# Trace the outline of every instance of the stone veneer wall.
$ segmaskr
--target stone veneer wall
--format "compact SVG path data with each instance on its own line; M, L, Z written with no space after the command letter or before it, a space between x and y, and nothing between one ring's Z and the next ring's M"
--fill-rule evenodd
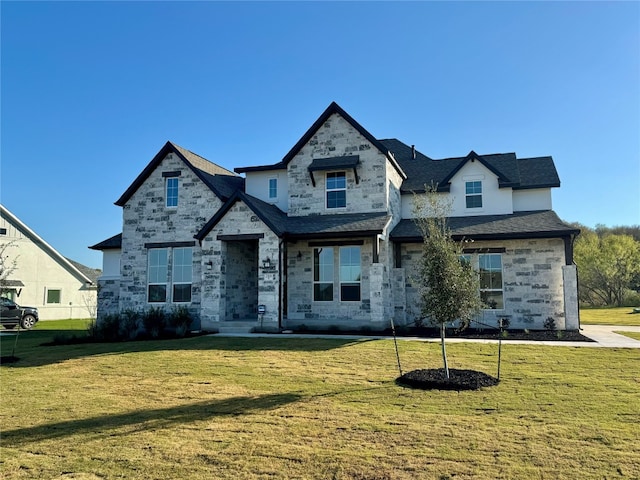
M265 305L266 312L262 320L262 327L266 330L275 330L279 329L280 295L279 268L278 264L280 239L242 202L237 202L211 231L202 242L202 264L212 261L212 269L203 269L201 322L203 330L216 331L222 321L234 320L233 311L239 312L242 307L242 313L250 314L258 322L257 305ZM257 276L257 299L255 295L255 284L252 280L240 280L235 276L238 272L233 272L234 266L240 261L238 242L217 240L219 235L242 235L245 234L263 234L264 238L257 239L257 263L259 268L267 257L277 266L271 272L260 268L250 270ZM237 294L226 295L232 290L237 281L239 290ZM245 301L253 305L240 306L239 301ZM249 288L251 293L241 292L243 286ZM231 312L231 319L226 315Z
M121 284L119 298L119 311L130 308L140 310L155 306L163 306L168 309L173 305L169 301L164 304L148 304L147 299L147 252L146 243L161 242L194 242L194 236L222 205L220 200L192 171L187 165L174 154L168 154L123 207L123 225L121 269ZM194 316L199 316L201 293L200 280L202 275L200 249L196 241L193 251L194 266L193 271L192 300L189 309ZM180 171L178 208L165 208L165 180L162 176L162 171Z
M564 243L562 239L532 239L528 240L511 240L487 242L475 242L469 246L475 248L505 248L502 258L503 266L504 310L484 310L477 320L492 325L496 325L500 317L509 317L511 328L543 329L545 320L550 317L554 319L557 329L575 329L577 308L573 307L565 313L565 287L569 292L573 286L564 284L563 273L565 269ZM416 268L421 251L421 244L402 244L402 265L406 279L406 320L410 324L420 317L419 297L415 282ZM395 301L396 312L402 309L401 301ZM477 254L473 254L473 261L477 269ZM566 319L566 313L572 317ZM576 300L572 305L578 305Z
M372 264L372 238L366 238L361 246L361 302L340 302L339 267L339 246L334 246L334 300L330 302L313 302L313 248L306 240L288 244L288 266L287 270L288 280L288 309L286 326L293 328L303 325L319 328L339 327L343 329L354 329L364 327L375 329L386 328L393 310L387 265L379 263Z
M318 214L375 212L388 211L386 166L388 162L385 156L338 114L334 114L324 123L310 140L290 162L288 166L289 216L300 216ZM346 194L347 200L346 208L327 210L325 203L325 171L314 172L315 188L312 183L308 168L313 159L347 156L349 155L359 155L361 164L356 167L360 182L356 184L355 177L352 169L346 169L347 189Z
M97 313L97 318L99 319L106 315L119 313L120 309L119 305L120 279L112 279L104 280L98 279L98 289L97 304L98 308Z

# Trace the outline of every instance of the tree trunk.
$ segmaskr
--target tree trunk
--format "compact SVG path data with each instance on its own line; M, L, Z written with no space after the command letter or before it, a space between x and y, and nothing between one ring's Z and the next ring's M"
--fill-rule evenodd
M441 322L440 334L441 332L441 342L443 361L446 378L448 381L450 378L446 352L445 337L445 324Z

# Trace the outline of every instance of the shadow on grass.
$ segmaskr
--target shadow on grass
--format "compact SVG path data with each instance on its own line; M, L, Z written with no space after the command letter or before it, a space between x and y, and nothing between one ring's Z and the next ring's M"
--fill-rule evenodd
M21 368L47 365L74 359L98 355L162 351L185 351L189 350L208 351L261 351L265 350L280 351L323 351L341 348L370 340L356 340L343 338L321 339L309 338L301 339L275 335L271 337L222 337L205 335L181 339L133 341L129 342L97 343L75 343L56 345L42 345L58 338L87 335L84 331L74 330L34 330L22 332L14 354L20 359L14 363L2 362L1 368ZM11 347L5 342L9 337L2 337L0 347L1 352L11 353Z
M222 400L207 401L165 408L129 412L121 414L99 416L85 419L64 421L31 427L3 431L2 442L5 447L15 447L25 444L44 440L57 439L78 434L111 435L118 435L112 431L125 428L127 434L138 431L151 431L167 428L177 424L183 424L225 416L238 416L271 409L298 401L301 397L296 394L269 394L259 396L247 397L235 397Z

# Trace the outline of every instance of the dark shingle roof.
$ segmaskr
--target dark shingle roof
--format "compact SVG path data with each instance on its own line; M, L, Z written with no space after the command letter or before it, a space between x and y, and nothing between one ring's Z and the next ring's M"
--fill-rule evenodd
M407 179L403 183L401 189L403 193L423 192L426 185L437 184L440 191L447 191L449 182L453 175L469 161L477 159L498 176L501 187L512 187L516 189L555 187L560 186L559 178L551 157L543 157L518 159L515 153L507 153L479 155L472 151L466 157L456 157L437 160L432 159L416 151L416 158L413 160L411 147L396 139L387 139L379 141L389 149L407 175Z
M98 277L102 274L102 270L89 267L86 266L68 258L65 259L68 261L84 275L89 278L94 285L97 284Z
M541 211L518 212L506 215L493 215L466 217L452 217L448 219L448 224L454 238L462 237L477 240L531 238L550 238L561 237L578 234L579 230L566 224L551 210ZM389 235L393 241L421 241L422 235L413 219L402 219Z
M99 243L89 247L91 249L98 250L121 249L122 245L122 235L123 234L119 233Z
M237 201L241 201L247 205L276 235L293 239L312 238L326 238L364 236L382 233L390 218L386 212L301 216L289 217L277 207L238 190L194 237L202 241Z
M167 142L124 193L114 204L123 207L126 203L166 156L168 153L174 153L223 201L228 199L237 188L244 188L244 179L238 176L234 173L209 161L198 155L171 142Z

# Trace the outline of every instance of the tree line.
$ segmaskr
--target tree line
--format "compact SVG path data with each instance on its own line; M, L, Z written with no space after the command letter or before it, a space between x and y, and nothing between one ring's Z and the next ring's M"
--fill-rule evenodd
M579 283L579 299L582 306L640 306L640 225L608 227L600 224L593 228L588 227L578 223L571 224L582 231L574 243L574 261L578 267Z

